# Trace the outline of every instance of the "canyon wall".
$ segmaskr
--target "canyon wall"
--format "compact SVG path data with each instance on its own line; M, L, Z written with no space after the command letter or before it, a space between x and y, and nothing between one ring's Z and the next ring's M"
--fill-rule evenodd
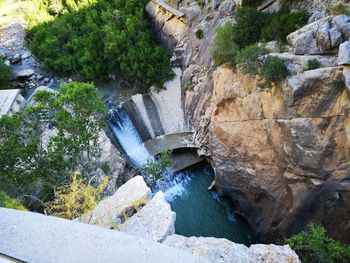
M234 12L239 7L235 1L208 1L204 7L199 7L195 0L186 4L181 1L167 1L185 14L186 28L176 42L173 52L173 61L181 64L183 69L182 82L183 87L187 87L184 101L186 118L196 132L196 139L202 146L198 153L206 157L211 163L216 173L216 189L231 199L237 211L247 218L258 239L265 242L275 241L279 237L301 231L310 221L325 225L331 236L350 243L350 115L349 92L344 83L344 71L348 66L337 66L337 55L306 53L311 55L294 55L292 46L288 52L273 54L280 57L291 72L291 76L285 81L267 90L261 90L257 88L258 79L224 67L213 69L210 52L215 38L215 29L228 21L234 21ZM311 12L318 11L317 6L327 5L327 0L322 1L302 1L296 3ZM306 63L311 59L318 59L322 68L304 71ZM199 29L203 30L203 39L197 38L195 33ZM169 31L163 32L159 26L158 34L165 38ZM162 16L154 15L152 20L156 21ZM348 22L345 16L344 23L346 31ZM310 32L310 37L316 37L316 33ZM343 34L340 42L347 40ZM336 25L330 24L333 30ZM316 39L315 44L321 43ZM336 46L333 53L337 53Z

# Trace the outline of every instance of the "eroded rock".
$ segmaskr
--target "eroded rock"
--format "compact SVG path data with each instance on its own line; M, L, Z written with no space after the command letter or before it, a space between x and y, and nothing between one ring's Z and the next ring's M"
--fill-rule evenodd
M24 70L20 70L16 75L17 78L28 78L35 74L35 71L32 69L22 69Z
M120 231L128 233L142 238L149 239L160 242L164 241L166 237L175 233L175 227L176 213L172 211L169 203L165 199L163 192L159 191L153 198L153 199L142 208L141 211L133 215L131 218L127 219L125 223L120 226Z
M151 190L149 189L141 176L136 176L128 181L117 190L114 195L107 198L103 200L91 211L79 218L78 221L94 225L98 225L109 228L114 228L119 221L119 217L122 216L122 213L134 208L135 204L139 203L139 200L144 199L148 200L151 195Z
M176 235L172 235L165 240L164 244L189 251L195 255L203 257L213 263L229 263L233 262L238 263L283 263L287 262L292 263L301 263L295 252L287 245L286 246L268 245L253 245L249 248L244 245L231 242L226 239L222 239L209 237L187 237Z
M290 44L293 49L294 53L299 55L306 54L326 54L335 53L340 44L350 38L350 16L344 15L340 15L338 16L329 16L318 20L303 27L287 36L288 43Z

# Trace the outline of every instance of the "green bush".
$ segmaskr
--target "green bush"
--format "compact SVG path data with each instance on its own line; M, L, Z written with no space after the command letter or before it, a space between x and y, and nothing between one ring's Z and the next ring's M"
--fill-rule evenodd
M331 15L339 15L343 14L350 15L350 10L349 6L343 5L344 4L340 4L338 5L329 7L326 9L327 13L329 13Z
M288 10L282 10L279 12L272 14L270 18L268 23L262 28L261 34L261 38L267 41L276 40L282 42L286 42L286 37L291 33L298 29L307 23L309 17L307 13L303 11L296 12L292 13Z
M306 67L305 71L306 70L311 70L316 69L320 67L320 62L316 59L310 59L312 60L308 60Z
M283 62L280 58L271 56L267 56L262 66L260 74L264 79L275 83L283 80L287 77L289 73Z
M254 75L260 74L260 70L264 63L265 57L265 56L268 52L268 50L264 47L260 45L256 44L248 46L238 53L235 59L239 66L245 74L249 74Z
M204 33L202 29L197 29L196 33L195 33L197 38L200 39L202 39L204 35Z
M48 68L60 75L74 75L84 80L106 79L109 74L114 74L121 78L145 86L156 85L161 88L165 81L174 76L170 64L170 55L156 42L154 32L150 29L145 9L146 0L110 0L106 1L98 0L83 0L81 1L61 1L64 5L64 12L51 21L39 24L28 31L29 47L36 56L41 59Z
M27 210L18 200L11 198L4 192L2 191L0 191L0 207L15 209L20 210Z
M239 46L235 43L234 38L234 32L232 23L227 22L225 25L216 29L216 34L214 42L214 46L211 52L215 67L223 64L227 64L231 67L234 67L236 65L235 58L239 50Z
M256 7L263 3L265 1L263 0L243 0L242 2L242 6L247 6Z
M301 259L305 263L346 263L350 262L350 246L341 244L340 242L333 239L327 236L325 228L322 226L318 226L313 224L309 224L307 231L304 231L285 240L285 242L291 246L291 248L295 250Z
M205 0L196 0L197 4L201 7L203 8L205 5Z
M247 46L255 43L259 41L262 27L264 26L265 22L269 15L258 11L254 8L250 7L243 7L236 12L235 18L236 22L233 27L233 39L236 44L241 48L243 48Z
M0 89L4 89L9 88L10 84L9 85L9 81L11 74L10 68L6 65L5 65L3 60L1 58L0 61Z

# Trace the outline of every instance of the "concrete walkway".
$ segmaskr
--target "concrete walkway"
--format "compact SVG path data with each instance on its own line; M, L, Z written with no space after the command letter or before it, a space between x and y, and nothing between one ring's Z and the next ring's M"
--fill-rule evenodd
M26 262L35 263L59 263L91 263L109 263L113 262L124 263L141 263L150 262L154 263L161 262L173 263L190 262L208 262L200 257L193 255L189 252L174 248L152 241L139 238L120 232L99 227L76 222L54 217L45 216L40 214L9 209L0 208L0 253Z

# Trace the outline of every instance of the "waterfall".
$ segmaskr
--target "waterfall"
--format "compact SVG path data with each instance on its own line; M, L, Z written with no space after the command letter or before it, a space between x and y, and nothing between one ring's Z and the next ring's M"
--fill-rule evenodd
M131 160L135 166L140 166L145 163L146 160L153 158L144 146L143 142L135 126L131 120L127 113L121 105L116 108L110 110L111 120L108 122L112 130L120 145L128 156L129 156Z

